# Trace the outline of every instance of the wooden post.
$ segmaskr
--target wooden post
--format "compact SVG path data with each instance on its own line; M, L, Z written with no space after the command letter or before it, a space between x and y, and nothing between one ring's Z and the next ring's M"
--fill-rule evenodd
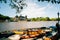
M58 15L58 25L59 23L59 12L57 13Z
M57 13L58 15L58 23L56 23L56 28L57 26L58 33L60 33L59 28L59 12Z

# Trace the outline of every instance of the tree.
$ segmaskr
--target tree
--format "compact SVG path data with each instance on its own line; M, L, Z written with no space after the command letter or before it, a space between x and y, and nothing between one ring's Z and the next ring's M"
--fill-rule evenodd
M56 21L56 18L51 18L50 20L52 21Z
M17 18L18 18L18 15L14 16Z
M56 3L60 4L60 0L38 0L38 2L43 1L41 2L48 1L46 2Z
M40 21L46 21L46 18L42 17L40 17Z
M57 18L56 17L57 22L59 20L60 22L60 17L59 19Z
M50 18L48 17L46 17L46 21L50 21Z
M8 1L9 1L9 5L13 8L17 9L16 10L16 13L20 13L22 10L26 5L25 1L24 3L25 0L5 0L0 0L0 3L4 3L2 2L7 3L8 3Z
M36 18L33 18L30 20L35 21L36 21Z
M35 19L38 21L40 21L40 18L38 17Z
M27 6L25 2L24 1L26 0L9 0L10 3L8 4L13 8L15 8L17 13L19 13L23 10L25 6ZM60 4L60 0L37 0L38 2L43 1L41 2L48 1L46 2L56 3ZM8 3L8 0L0 0L0 3L4 3L2 2L7 3Z
M8 19L9 21L10 17L2 15L1 13L0 16L0 20L4 20Z

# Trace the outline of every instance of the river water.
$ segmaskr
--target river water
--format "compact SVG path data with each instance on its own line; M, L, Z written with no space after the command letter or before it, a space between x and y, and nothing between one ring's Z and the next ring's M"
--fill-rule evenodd
M17 30L21 29L30 28L37 28L44 27L55 26L57 22L58 21L45 21L33 22L26 22L22 21L24 22L6 22L0 23L0 31L12 30L16 30L17 28Z

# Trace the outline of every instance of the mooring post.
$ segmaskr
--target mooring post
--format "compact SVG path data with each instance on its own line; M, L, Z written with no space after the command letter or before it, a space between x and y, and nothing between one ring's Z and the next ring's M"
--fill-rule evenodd
M59 23L59 12L57 13L58 15L58 25Z
M56 28L57 26L58 33L60 33L59 28L59 12L57 13L58 17L58 23L56 23Z

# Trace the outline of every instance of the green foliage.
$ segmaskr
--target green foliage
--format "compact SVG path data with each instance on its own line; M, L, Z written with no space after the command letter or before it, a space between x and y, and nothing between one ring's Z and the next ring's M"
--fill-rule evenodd
M59 19L57 18L55 19L60 21L60 17Z
M20 13L22 10L26 5L27 4L23 2L26 0L11 0L10 3L11 1L10 5L11 7L16 9L17 13Z
M54 18L44 17L38 17L36 18L30 18L31 21L58 21L58 18ZM59 20L60 22L60 17Z
M35 19L38 21L40 21L40 18L38 17Z
M12 18L10 18L10 22L14 22L14 19Z
M41 2L48 1L46 2L56 3L60 4L60 0L38 0L38 2L43 1Z
M0 0L1 4L2 2L7 3L7 0Z
M50 18L48 17L44 18L47 20L45 21L50 21Z
M31 21L36 21L36 18L32 18Z
M17 18L18 18L18 15L14 16Z
M51 18L50 20L52 21L56 21L56 18Z
M21 9L25 9L23 8L27 6L25 2L24 1L26 0L9 0L10 3L9 4L12 8L16 9L16 12L19 13L23 10ZM37 0L38 2L42 1L41 2L47 1L48 2L54 3L52 4L56 3L60 4L60 0ZM8 3L8 0L0 0L0 3L4 3L2 2L7 3Z
M8 1L9 1L9 4L11 7L12 8L16 9L16 13L20 13L25 6L26 6L26 3L24 3L25 0L4 0L0 0L0 3L4 3L2 2L7 3L8 3Z
M47 20L43 17L40 17L40 21L45 21Z
M2 15L1 13L0 16L0 20L4 20L8 19L9 21L10 17Z

